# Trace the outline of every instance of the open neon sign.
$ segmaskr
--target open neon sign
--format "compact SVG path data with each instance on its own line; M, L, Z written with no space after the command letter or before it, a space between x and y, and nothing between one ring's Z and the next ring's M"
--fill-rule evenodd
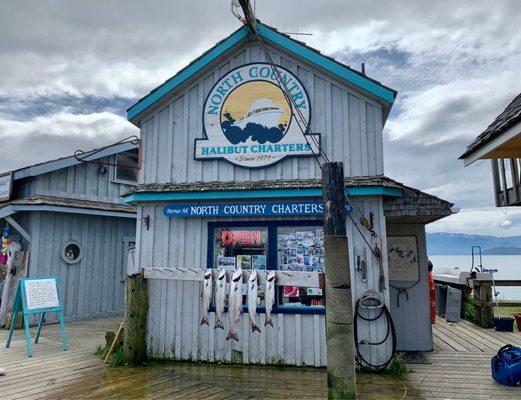
M232 230L222 230L221 233L221 244L224 246L235 245L239 244L246 245L261 245L261 231Z

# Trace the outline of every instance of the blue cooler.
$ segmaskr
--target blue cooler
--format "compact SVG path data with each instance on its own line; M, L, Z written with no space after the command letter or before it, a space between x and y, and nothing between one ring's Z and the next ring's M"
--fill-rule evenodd
M504 346L498 351L497 355L493 357L491 361L492 377L499 383L509 386L514 386L521 382L521 348L513 346L509 344Z

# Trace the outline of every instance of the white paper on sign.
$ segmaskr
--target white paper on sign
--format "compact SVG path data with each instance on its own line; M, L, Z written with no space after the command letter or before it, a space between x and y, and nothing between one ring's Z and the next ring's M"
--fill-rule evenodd
M56 282L54 279L38 279L36 280L29 280L25 281L25 291L28 311L29 310L58 307L59 303Z

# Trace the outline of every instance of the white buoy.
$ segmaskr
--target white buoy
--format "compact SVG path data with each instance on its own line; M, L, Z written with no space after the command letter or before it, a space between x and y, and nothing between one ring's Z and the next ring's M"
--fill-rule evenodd
M3 368L0 368L0 376L3 376L7 374L7 370Z

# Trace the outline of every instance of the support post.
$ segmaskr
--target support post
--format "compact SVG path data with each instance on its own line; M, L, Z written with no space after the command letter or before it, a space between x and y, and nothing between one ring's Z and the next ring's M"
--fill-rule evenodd
M328 399L356 399L356 377L355 372L352 303L348 240L346 234L346 220L344 174L342 162L324 163L322 169L322 183L324 210L324 219L325 275L326 311L327 374L328 378Z
M148 304L147 285L146 279L140 274L129 276L126 277L125 286L125 326L123 346L124 363L135 365L145 362L147 358L146 333Z
M493 318L492 295L492 288L490 283L486 284L478 281L474 281L474 297L477 301L475 305L475 311L477 322L480 327L487 328L493 328Z

